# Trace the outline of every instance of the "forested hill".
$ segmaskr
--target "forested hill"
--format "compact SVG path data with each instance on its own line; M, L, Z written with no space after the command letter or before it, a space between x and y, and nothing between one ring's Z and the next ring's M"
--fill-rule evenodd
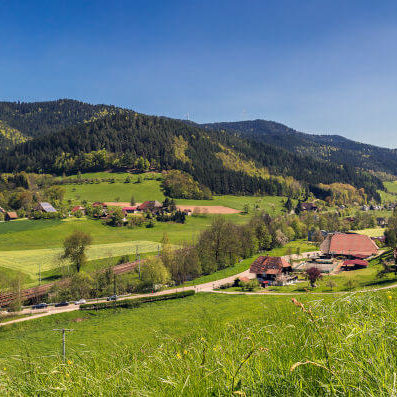
M311 156L338 164L343 164L368 170L379 172L385 172L397 176L397 150L393 149L382 148L375 146L356 142L337 135L313 135L299 132L282 124L271 121L259 120L251 120L253 121L224 122L200 125L206 129L224 130L235 133L241 136L268 144L277 146L292 152Z
M115 111L116 107L105 105L93 105L73 100L65 99L61 99L56 101L38 102L27 103L21 102L0 102L0 148L10 147L18 143L24 142L33 138L51 133L58 132L66 128L83 122L92 121L93 119L100 118Z
M251 141L244 138L220 131L205 130L194 125L189 125L182 121L160 117L142 115L128 110L115 109L111 113L105 116L36 138L20 144L0 154L0 170L9 172L21 170L51 172L55 173L102 170L110 167L125 168L134 168L138 159L150 161L151 167L161 170L178 169L189 173L199 182L219 194L233 193L287 195L319 183L329 184L335 182L347 183L366 190L370 196L377 196L376 190L384 188L380 180L365 173L358 172L352 167L343 167L308 156L289 153L278 147Z

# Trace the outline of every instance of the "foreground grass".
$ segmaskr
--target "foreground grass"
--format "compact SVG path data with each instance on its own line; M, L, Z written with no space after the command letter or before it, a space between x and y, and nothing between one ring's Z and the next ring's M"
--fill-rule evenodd
M397 313L395 309L396 294L392 292L361 295L345 295L336 299L332 297L321 299L306 296L302 302L313 311L311 316L285 297L200 295L173 302L160 302L130 310L126 309L84 313L73 312L0 328L0 394L5 395L146 395L150 396L209 395L258 395L291 396L346 395L380 396L393 395L397 365ZM63 364L59 355L61 337L51 329L62 327L74 329L67 337L67 362Z

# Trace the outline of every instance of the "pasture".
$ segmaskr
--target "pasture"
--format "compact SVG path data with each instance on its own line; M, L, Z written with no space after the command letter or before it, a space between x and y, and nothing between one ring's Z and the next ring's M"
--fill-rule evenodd
M81 175L82 178L105 179L114 179L114 183L109 182L89 183L77 183L77 176L67 177L68 180L76 181L76 183L62 185L66 191L64 199L78 205L84 200L91 202L99 201L120 202L130 202L132 195L137 203L149 200L156 200L162 202L165 198L160 186L161 182L159 179L162 174L150 173L139 175L124 173L102 173L90 173ZM246 205L251 213L256 209L265 211L273 215L278 215L283 209L283 204L286 200L286 197L270 196L242 196L224 195L222 196L216 196L211 200L197 200L177 199L176 204L186 206L222 206L231 208L242 211ZM124 183L128 176L132 182ZM141 183L136 183L139 177L143 180Z
M396 292L390 291L355 295L297 297L310 310L310 314L291 301L291 297L202 294L180 300L152 303L133 309L112 309L95 312L71 312L5 327L0 330L0 371L1 375L0 395L64 394L69 395L126 395L135 394L165 396L190 395L271 395L275 396L356 395L392 395L397 371L397 344L394 336L397 330ZM67 361L63 364L61 358L61 335L52 329L63 327L74 330L67 335Z
M63 249L59 247L57 248L39 249L11 251L2 251L0 257L0 267L19 271L28 275L30 278L37 279L40 266L43 273L49 270L63 266L69 265L60 259ZM87 250L87 258L91 261L106 258L127 255L134 255L137 249L141 253L154 252L159 248L159 243L148 241L127 241L119 243L101 244L92 245Z

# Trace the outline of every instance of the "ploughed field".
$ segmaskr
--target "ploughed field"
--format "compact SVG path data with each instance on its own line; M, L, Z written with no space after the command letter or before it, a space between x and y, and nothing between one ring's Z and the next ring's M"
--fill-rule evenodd
M261 395L284 396L353 395L393 395L397 368L397 342L395 336L397 330L396 291L376 293L297 297L305 306L291 302L291 297L202 294L178 300L146 304L134 309L112 309L88 312L71 312L0 328L0 395L14 395L62 394L67 395L142 395L155 396L204 395ZM65 364L61 358L61 335L52 329L64 328L74 329L67 334L67 355Z

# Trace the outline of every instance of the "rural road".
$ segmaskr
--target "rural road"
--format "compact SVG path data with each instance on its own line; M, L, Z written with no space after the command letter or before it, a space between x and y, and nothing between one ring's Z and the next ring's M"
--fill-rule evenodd
M256 292L225 291L215 290L224 284L231 283L237 278L243 277L254 278L253 274L249 273L249 268L245 271L222 279L193 286L180 287L161 291L150 294L129 295L121 297L117 300L121 300L145 297L149 295L152 296L158 296L176 292L180 292L188 290L193 290L196 292L207 292L232 295L251 295L274 296L291 296L309 294L306 292L274 292L270 291ZM55 314L79 310L79 305L72 304L68 306L55 308L54 306L50 306L42 311L37 310L33 310L30 308L25 309L18 314L27 316L6 322L0 323L0 327L11 324L14 324L39 318ZM393 284L391 285L372 289L353 291L356 293L372 292L397 288L397 284ZM346 291L339 291L337 292L310 292L310 294L321 295L337 295L346 294ZM300 258L306 258L317 254L317 252L309 252L301 255ZM102 299L96 300L91 300L88 302L106 302L106 299Z

